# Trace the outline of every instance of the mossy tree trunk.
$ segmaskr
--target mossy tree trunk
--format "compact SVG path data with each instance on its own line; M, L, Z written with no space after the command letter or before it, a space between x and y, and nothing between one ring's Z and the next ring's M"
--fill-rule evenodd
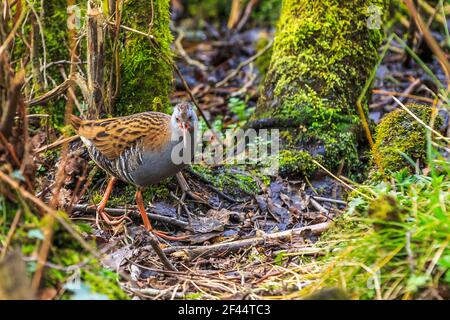
M126 115L150 110L164 112L168 112L170 108L168 96L172 89L173 75L171 65L166 61L171 59L170 45L173 39L170 29L170 0L129 0L124 2L122 13L122 24L144 33L150 33L154 38L151 44L149 38L135 32L121 30L123 46L120 51L120 92L115 107L115 113L119 115Z
M105 35L103 27L104 16L99 5L95 3L88 1L87 6L87 48L86 52L87 60L87 83L92 97L88 104L88 117L96 119L99 115L111 112L111 106L104 102L108 100L105 88L105 64L113 59L106 59L105 54Z
M304 154L319 158L328 166L334 170L343 159L348 171L354 173L361 166L358 150L366 146L356 105L357 100L368 77L378 58L378 49L383 39L382 24L377 25L388 5L388 0L312 0L284 0L273 49L273 54L253 123L253 127L278 127L285 130L282 134L286 148L293 147L301 149ZM296 157L301 160L308 157Z
M170 108L168 96L172 88L173 74L172 75L170 45L173 39L170 29L170 0L128 0L124 1L114 0L109 0L107 4L98 2L88 2L87 31L88 86L93 99L89 103L88 117L96 117L106 114L121 116L152 110L152 111L169 112ZM112 17L112 21L106 29L102 27L107 19L106 17ZM123 27L117 29L118 24ZM150 34L152 39L145 34Z

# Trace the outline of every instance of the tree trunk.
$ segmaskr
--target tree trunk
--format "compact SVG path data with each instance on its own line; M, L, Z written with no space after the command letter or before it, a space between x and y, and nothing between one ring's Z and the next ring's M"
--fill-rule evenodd
M170 0L129 0L124 3L122 14L122 24L138 31L151 34L154 38L152 44L149 38L135 32L121 30L123 37L123 47L120 53L120 91L115 108L117 115L124 115L151 110L155 111L168 112L170 107L168 96L172 88L173 75L171 65L166 61L172 59L170 45L173 39L170 29Z
M111 112L111 108L105 103L106 99L105 90L105 75L104 71L105 67L105 34L103 26L104 16L99 6L88 1L87 6L87 84L92 96L88 110L88 117L94 119L102 114ZM112 57L108 57L108 61L112 60Z
M170 44L173 40L170 30L170 13L169 0L131 0L127 1L109 0L107 6L92 2L88 2L87 37L87 82L91 96L88 113L88 118L96 118L105 114L111 114L121 116L152 110L152 111L169 112L170 108L168 96L172 88L173 75L170 64L171 58ZM105 28L106 16L112 19ZM145 34L150 34L152 39Z
M382 15L389 5L387 0L350 0L346 1L334 0L284 0L282 7L271 62L254 118L251 125L256 128L269 127L277 127L283 130L284 148L300 149L307 157L296 157L302 161L315 157L330 168L335 169L343 161L348 172L356 172L361 165L358 151L367 146L358 114L356 102L368 77L378 58L378 49L382 41Z

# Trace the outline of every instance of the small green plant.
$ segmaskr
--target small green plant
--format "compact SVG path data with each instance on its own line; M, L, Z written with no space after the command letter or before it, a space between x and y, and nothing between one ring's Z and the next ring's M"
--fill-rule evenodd
M428 156L430 160L428 174L409 175L408 168L393 174L389 181L363 187L362 192L371 196L354 196L350 203L349 210L337 220L335 227L322 237L322 241L334 241L339 243L321 262L324 271L321 278L313 285L306 288L302 294L308 294L324 287L339 287L348 289L355 299L414 299L431 287L437 292L448 291L450 276L450 163L446 161L436 152L429 149Z
M228 106L229 107L231 112L236 116L238 121L237 120L236 126L240 127L241 126L242 126L245 121L250 118L251 114L254 112L255 108L249 108L246 103L242 100L238 98L234 97L233 97L229 99Z

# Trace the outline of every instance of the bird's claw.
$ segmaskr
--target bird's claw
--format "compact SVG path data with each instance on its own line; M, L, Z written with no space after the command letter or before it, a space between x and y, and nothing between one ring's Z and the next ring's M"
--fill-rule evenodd
M116 217L112 216L105 212L103 207L98 207L96 211L96 224L99 229L101 229L100 224L100 216L104 222L109 225L114 226L121 224L127 217L126 214Z

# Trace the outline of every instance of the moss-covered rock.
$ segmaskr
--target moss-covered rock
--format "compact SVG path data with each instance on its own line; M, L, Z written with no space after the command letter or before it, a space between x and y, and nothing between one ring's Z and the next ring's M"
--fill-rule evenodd
M303 176L310 177L315 171L318 167L312 162L313 158L310 153L305 151L291 150L283 150L278 154L279 167L279 171L280 175L285 176ZM319 162L322 157L318 157Z
M270 67L266 78L262 96L258 102L257 111L253 121L269 119L272 126L295 128L288 134L292 137L288 143L309 151L310 147L317 144L323 151L324 163L332 168L336 168L343 158L349 172L356 172L360 167L358 149L365 145L357 139L363 136L356 107L356 102L369 75L378 58L377 50L383 40L383 32L378 28L368 28L368 22L372 14L368 8L372 6L378 7L380 14L384 12L388 1L382 0L364 1L360 0L344 1L331 0L321 1L284 0L276 35Z
M136 30L147 33L149 31L157 45L152 44L146 36L132 32L125 32L124 45L120 53L121 69L121 90L115 108L117 115L126 115L146 111L170 112L170 107L168 96L172 88L173 76L171 66L164 60L171 59L170 45L173 39L170 29L170 5L169 0L153 0L153 11L148 1L138 0L124 1L123 12L123 24Z
M269 183L270 179L264 176L258 176L259 172L254 172L251 174L246 171L241 171L232 167L222 167L214 169L199 165L193 165L192 169L205 178L214 186L221 190L234 196L242 196L243 193L249 195L259 193L260 189L255 178L257 176L264 183Z
M406 159L409 158L414 162L419 161L419 165L423 165L426 159L426 147L427 141L426 128L416 120L403 109L397 109L384 117L376 129L374 147L372 151L372 158L378 157L380 161L383 171L390 172L398 171L406 167L412 172L414 171L412 164ZM432 111L431 107L411 104L407 108L424 122L428 124L430 122ZM442 119L438 116L435 121L435 127L439 127L442 123Z
M374 226L376 230L381 229L384 225L385 222L396 222L400 221L400 215L405 209L400 208L395 198L389 195L383 195L378 198L370 202L368 208L368 214L374 221Z

